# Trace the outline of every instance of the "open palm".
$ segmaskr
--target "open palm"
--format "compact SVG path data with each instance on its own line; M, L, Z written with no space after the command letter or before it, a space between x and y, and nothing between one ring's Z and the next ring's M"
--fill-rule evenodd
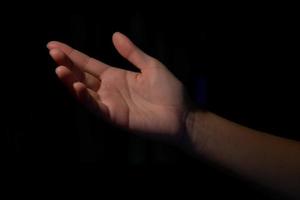
M58 76L64 83L78 98L81 102L94 112L102 116L115 124L135 131L171 135L177 135L183 127L187 110L185 106L183 85L172 75L164 65L154 58L146 54L138 48L124 35L116 32L113 36L113 41L114 45L120 54L138 68L141 72L133 72L113 67L92 58L62 43L53 41L47 45L51 55L58 65L56 72Z

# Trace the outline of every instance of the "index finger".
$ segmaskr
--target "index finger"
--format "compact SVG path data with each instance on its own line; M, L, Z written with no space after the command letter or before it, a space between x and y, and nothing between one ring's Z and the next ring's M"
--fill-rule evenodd
M55 48L59 49L65 53L76 67L77 67L81 70L89 73L97 77L100 77L104 70L105 71L110 66L102 62L90 57L87 55L63 43L56 41L52 41L47 44L47 48L50 50Z

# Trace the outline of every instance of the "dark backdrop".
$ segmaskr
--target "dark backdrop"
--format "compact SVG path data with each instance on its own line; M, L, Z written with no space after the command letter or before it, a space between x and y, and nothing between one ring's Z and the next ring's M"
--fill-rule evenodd
M159 59L185 84L190 95L198 104L220 115L250 127L293 139L299 139L298 116L298 77L297 68L299 64L296 52L299 42L295 14L292 10L282 8L260 7L248 8L244 6L239 9L232 8L207 10L203 7L192 7L177 9L127 9L111 7L102 8L101 12L91 12L87 14L68 14L57 11L52 15L46 12L25 12L1 16L2 30L3 65L1 71L2 92L1 97L2 128L1 132L2 164L8 168L4 173L14 177L28 176L29 172L45 182L50 178L68 174L72 180L96 180L100 185L113 180L125 184L117 188L124 188L130 182L147 194L157 194L163 191L166 194L203 195L213 197L235 197L241 199L266 198L269 194L254 184L249 183L186 153L166 143L150 140L125 132L96 119L72 98L54 74L55 65L48 55L46 43L51 40L59 40L65 42L82 51L109 64L129 69L134 68L120 57L113 48L110 38L113 32L120 31L126 34L139 46L149 54Z

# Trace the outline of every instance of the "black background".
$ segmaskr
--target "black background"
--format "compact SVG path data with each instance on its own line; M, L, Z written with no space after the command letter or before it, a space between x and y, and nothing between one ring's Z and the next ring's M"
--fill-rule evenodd
M54 74L55 65L48 55L46 47L47 42L53 40L63 41L88 54L112 65L130 69L135 69L117 54L111 42L111 36L116 30L126 34L146 52L162 61L185 85L191 97L201 105L222 116L247 126L281 136L299 140L298 114L298 59L297 50L299 45L296 15L292 8L265 6L236 5L223 8L208 9L204 7L186 6L180 8L158 9L143 7L126 9L119 7L102 7L100 11L94 10L87 14L80 12L64 13L61 8L51 12L12 12L1 16L2 53L1 80L3 89L1 93L2 126L1 134L2 152L1 161L6 168L3 172L14 185L19 180L26 185L27 180L33 178L42 182L54 181L56 185L72 182L83 184L96 181L96 190L104 192L102 187L97 186L104 184L110 189L117 191L122 188L128 188L127 193L131 195L140 193L146 197L151 194L156 196L160 193L173 196L228 197L241 199L266 198L276 198L277 194L263 189L251 183L236 177L225 170L210 165L167 143L146 139L118 129L98 120L70 96Z

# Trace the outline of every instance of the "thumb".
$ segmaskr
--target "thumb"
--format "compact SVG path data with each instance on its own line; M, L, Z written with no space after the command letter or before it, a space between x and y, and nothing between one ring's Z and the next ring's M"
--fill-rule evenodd
M117 33L114 33L112 38L113 42L114 45L117 50L123 57L129 61L134 65L141 70L142 70L148 67L152 60L153 62L155 59L145 53L141 50L127 37L123 34L119 32L115 32Z

